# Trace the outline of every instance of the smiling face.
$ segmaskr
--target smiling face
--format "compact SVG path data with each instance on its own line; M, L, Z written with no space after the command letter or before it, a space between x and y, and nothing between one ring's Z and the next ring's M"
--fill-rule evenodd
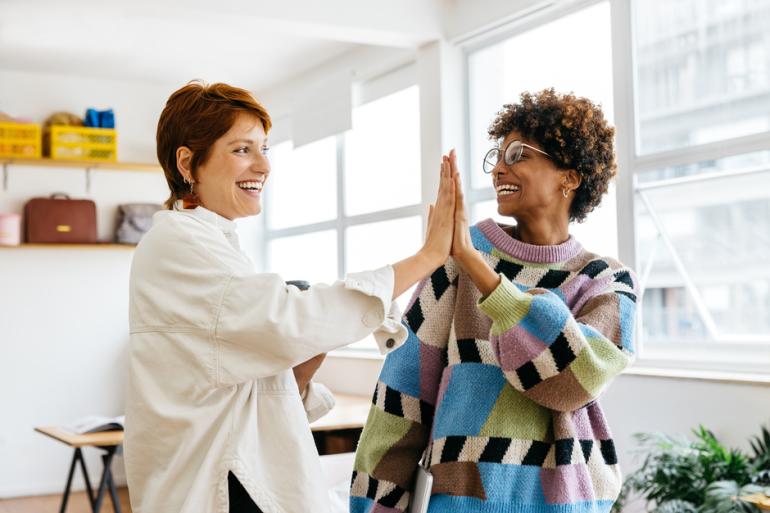
M205 161L197 167L194 189L200 204L204 207L228 219L232 219L256 215L261 212L261 195L264 184L270 172L269 162L267 156L267 138L261 121L255 116L248 114L239 114L229 131L216 140ZM180 171L184 167L186 154L183 147L178 149Z
M520 160L511 165L505 164L504 159L500 160L491 172L496 193L499 214L521 220L546 217L556 219L564 216L569 217L568 211L573 187L569 185L570 179L569 173L558 168L554 162L547 156L524 146ZM517 131L511 131L499 146L503 151L511 141L518 140L539 150L543 150L539 144L531 140L525 139ZM566 186L569 197L565 198L562 193Z

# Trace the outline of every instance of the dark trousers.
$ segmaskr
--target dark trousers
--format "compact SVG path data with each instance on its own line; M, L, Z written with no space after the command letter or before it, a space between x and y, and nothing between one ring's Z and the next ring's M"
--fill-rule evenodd
M228 476L229 504L229 513L262 513L259 507L255 504L239 481L233 473L229 471Z

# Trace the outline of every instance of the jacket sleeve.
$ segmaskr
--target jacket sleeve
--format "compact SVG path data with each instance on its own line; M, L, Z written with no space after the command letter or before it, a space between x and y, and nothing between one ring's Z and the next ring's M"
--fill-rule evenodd
M447 344L452 323L457 287L457 268L451 259L428 278L419 284L402 322L408 330L407 342L401 347L387 356L375 389L369 415L357 448L351 486L350 513L360 513L378 511L406 511L416 469L428 442L441 375L446 363Z
M614 268L601 260L592 262L592 270L603 269L594 276L579 312L574 316L562 298L550 290L539 288L523 290L502 275L500 285L487 297L480 300L479 307L493 320L490 337L498 361L508 381L530 399L550 409L564 412L577 410L596 399L615 376L619 374L631 361L634 355L633 338L635 311L638 289L635 275L629 268Z
M302 398L303 406L306 412L308 419L308 423L312 423L327 414L335 406L335 399L333 393L324 385L311 380L307 385L306 394Z
M271 375L290 368L317 355L358 341L373 333L383 353L402 344L406 338L406 330L389 319L393 286L393 268L387 266L377 270L352 274L332 285L316 284L306 291L286 286L282 278L275 274L233 274L229 276L220 301L214 328L216 381L221 387Z

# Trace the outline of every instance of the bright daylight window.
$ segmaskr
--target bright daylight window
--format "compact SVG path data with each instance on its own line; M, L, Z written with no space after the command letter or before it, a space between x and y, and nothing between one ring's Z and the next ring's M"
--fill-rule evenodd
M330 283L350 272L374 269L401 259L418 249L422 240L422 223L419 122L419 91L417 86L411 86L355 107L352 113L353 128L346 133L294 149L290 141L275 145L271 151L272 171L266 199L266 241L265 270L280 273L283 278ZM375 346L372 336L352 345L356 349L374 350ZM398 301L403 310L411 293L405 293Z
M609 122L613 123L612 63L609 2L602 2L520 33L499 43L471 52L468 58L471 190L467 192L473 223L490 217L511 225L514 220L501 218L497 213L497 206L490 176L482 173L483 156L494 143L488 139L487 129L504 104L518 102L520 93L526 91L535 92L552 86L559 92L573 92L600 104ZM574 223L570 228L571 233L589 250L599 254L617 257L618 253L614 183L600 205L582 224ZM555 41L569 41L569 44L554 44Z
M769 347L770 337L770 205L770 143L770 11L770 4L763 1L724 2L713 0L637 0L633 2L636 120L635 199L638 270L645 288L642 312L642 336L646 349L660 350L680 348L694 344L699 348Z

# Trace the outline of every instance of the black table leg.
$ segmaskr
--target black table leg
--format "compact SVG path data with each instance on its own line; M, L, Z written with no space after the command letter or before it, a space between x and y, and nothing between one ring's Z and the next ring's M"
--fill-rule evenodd
M85 460L81 452L79 457L81 469L86 486L88 497L89 503L93 511L94 505L94 496L88 472L86 467ZM77 451L81 451L78 448Z
M79 460L82 461L81 451L80 448L76 448L74 453L69 472L65 489L63 494L62 501L60 508L60 513L64 513L65 512L69 496L72 480L76 466Z
M111 470L111 465L113 457L117 450L117 446L99 447L107 453L102 456L104 467L98 488L95 495L92 487L81 448L77 447L74 452L68 475L66 486L63 495L59 513L65 513L71 489L72 482L75 470L79 462L81 468L86 486L89 503L93 513L99 513L104 499L105 492L109 491L110 497L115 513L121 513L121 509L117 492Z
M100 481L93 507L93 513L99 513L107 486L107 481L110 474L110 470L112 459L116 451L116 446L103 448L107 453L102 456L104 464L104 469Z
M115 513L122 513L121 510L119 498L117 492L114 481L114 478L110 467L106 467L105 470L108 474L108 488Z

